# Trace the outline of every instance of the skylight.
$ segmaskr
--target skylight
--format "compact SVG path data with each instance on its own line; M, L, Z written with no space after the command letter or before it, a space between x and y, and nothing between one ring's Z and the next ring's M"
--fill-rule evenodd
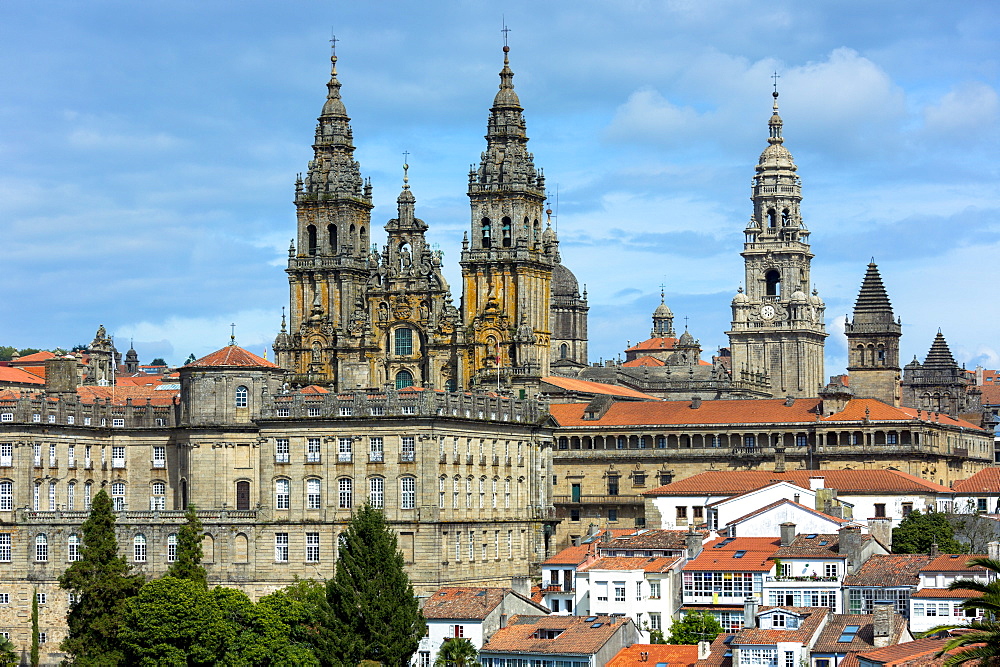
M849 625L844 627L842 633L837 641L839 643L852 642L860 629L860 625Z
M819 535L817 534L808 534L807 536L806 534L806 539L814 539Z
M733 558L741 558L745 555L746 551L744 550L738 550L740 551L736 551L733 555Z
M732 542L735 538L731 537L728 537L714 547L715 548L720 548L726 546Z
M597 616L590 616L585 619L585 622L589 622L587 623L593 622L597 620Z

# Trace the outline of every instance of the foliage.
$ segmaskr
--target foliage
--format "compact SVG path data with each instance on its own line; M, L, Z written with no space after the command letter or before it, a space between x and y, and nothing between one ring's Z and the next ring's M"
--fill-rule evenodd
M142 584L142 575L129 575L129 566L124 557L118 555L118 546L114 531L115 521L111 500L102 488L94 497L88 519L81 525L82 545L79 560L71 564L59 579L60 587L75 592L77 599L67 617L69 633L59 648L73 657L73 664L81 666L119 664L122 658L119 636L121 616L126 600L137 592Z
M968 662L985 665L996 664L1000 659L1000 578L1000 561L979 557L968 560L970 566L982 566L989 572L991 581L984 583L970 579L956 580L949 585L948 590L969 590L981 593L980 597L966 599L961 605L964 610L981 610L983 616L966 625L959 624L937 626L921 634L925 637L947 630L962 629L962 632L949 638L936 656L940 657L948 654L941 667L951 667Z
M425 623L404 567L403 557L397 548L397 538L381 511L366 504L355 511L347 528L340 536L341 544L334 578L327 582L327 598L332 611L333 657L346 664L356 664L365 658L391 665L408 663L425 631Z
M83 344L76 344L78 345L74 345L71 349L72 352L85 352L87 349L87 345Z
M692 645L702 641L712 641L724 630L716 617L707 612L686 613L682 618L671 625L669 638L666 643L673 644L685 644Z
M167 365L166 361L162 358L158 357L154 359L153 359L150 365L153 366L167 366Z
M32 633L30 655L30 663L31 667L38 667L40 658L39 653L40 636L39 625L38 592L36 586L33 591L31 618L31 623Z
M996 521L973 509L967 513L955 513L947 515L954 532L954 539L966 546L966 550L970 553L985 553L987 549L987 544L997 538L996 529Z
M470 667L479 665L478 659L478 651L469 639L462 639L454 638L446 641L442 644L434 663L434 667Z
M16 357L22 357L42 351L36 348L23 348L19 350L17 348L10 346L0 346L0 361L9 361Z
M190 580L200 584L203 588L207 588L207 575L205 569L201 564L203 553L201 544L204 537L202 524L197 516L195 506L190 503L185 516L186 522L178 532L176 550L176 558L169 568L166 575L171 577Z
M317 580L304 579L260 599L258 605L272 610L280 620L289 626L288 645L286 650L308 656L312 656L312 660L317 660L316 656L323 658L332 654L331 610L326 597L326 586ZM297 662L301 664L317 664L304 659Z
M187 365L195 361L196 361L196 356L192 353L191 352L186 360L184 365Z
M19 661L16 649L13 643L8 639L0 636L0 667L12 667L18 664Z
M954 531L948 517L943 513L932 511L924 513L914 510L900 522L899 526L892 530L892 547L893 553L901 554L908 553L930 553L932 544L936 544L941 553L964 553L967 549L954 538Z

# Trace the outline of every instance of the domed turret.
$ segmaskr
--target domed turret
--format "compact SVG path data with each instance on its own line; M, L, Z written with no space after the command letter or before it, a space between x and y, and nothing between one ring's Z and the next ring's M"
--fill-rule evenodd
M665 293L661 290L661 302L654 311L652 318L653 322L653 326L651 332L651 337L656 338L671 338L675 336L673 325L673 314L671 310L665 303Z

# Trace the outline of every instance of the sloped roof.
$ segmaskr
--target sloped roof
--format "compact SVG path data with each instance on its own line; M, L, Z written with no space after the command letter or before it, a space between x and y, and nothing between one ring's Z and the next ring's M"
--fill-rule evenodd
M114 405L125 405L130 398L134 406L144 404L148 401L151 405L158 406L171 405L175 397L179 395L179 391L174 390L168 391L160 391L154 386L88 386L77 387L77 393L82 403L92 403L99 399L103 401L109 401Z
M587 559L591 545L584 544L577 546L569 546L545 560L541 565L579 565Z
M626 352L634 351L655 350L670 350L675 348L679 338L669 337L654 337L640 342L626 349Z
M593 562L579 567L577 571L586 572L597 570L608 570L658 572L667 572L678 561L679 557L603 557Z
M941 650L945 642L943 638L928 637L900 644L891 645L884 648L859 653L859 657L869 661L881 663L886 667L908 664L937 665L943 663L945 657L935 658L937 652ZM913 662L919 659L918 663Z
M800 616L802 620L798 628L788 629L744 628L737 632L731 644L740 646L747 645L773 645L779 642L800 642L808 645L824 620L829 613L829 609L816 607L790 607L786 606L776 607L767 606L760 608L758 615L775 610L786 610Z
M22 368L7 366L0 366L0 383L24 384L37 385L44 385L46 380Z
M45 360L55 358L57 355L49 351L41 351L12 359L10 363L13 365L36 365L40 363L44 363Z
M278 368L276 365L236 345L229 345L186 365L186 368L221 367L266 368Z
M933 413L926 410L918 410L914 408L900 407L893 407L875 399L859 399L851 399L842 411L823 418L822 421L860 421L866 419L873 421L909 421L918 419L925 422L961 427L969 429L980 430L977 426L968 421L953 417L945 413Z
M923 572L933 572L966 573L970 575L986 573L986 569L981 566L969 566L968 564L971 559L978 558L986 558L987 554L940 554L920 570Z
M656 397L622 386L601 383L573 378L569 378L558 376L545 376L542 381L564 390L589 394L597 394L645 399L651 401L660 401ZM588 404L578 404L584 406Z
M919 582L919 572L932 560L930 556L925 554L874 554L855 573L847 575L843 581L843 586L876 587L901 587L910 586L915 588Z
M632 646L624 648L614 657L606 663L606 667L623 667L642 666L647 667L661 663L665 663L670 667L692 667L697 662L698 650L697 645L645 644L633 644Z
M965 493L975 493L979 492L994 493L1000 492L1000 467L994 466L982 469L970 477L953 483L952 487L956 492Z
M558 404L550 406L550 412L561 426L607 426L715 424L760 424L815 423L816 416L815 410L821 399L796 399L790 407L784 399L757 399L703 400L698 407L694 407L691 401L618 402L610 406L600 419L584 420L584 412L587 404L581 403Z
M445 587L434 592L424 603L421 611L426 619L483 620L495 609L499 606L508 595L513 595L533 605L538 606L540 611L545 609L533 601L518 594L509 588Z
M823 470L799 470L780 472L761 470L748 470L734 471L726 470L706 471L655 489L644 492L644 495L662 496L679 495L734 495L765 487L777 481L787 481L808 490L810 477L822 477L826 488L837 489L840 494L904 494L951 493L951 489L901 471L880 469L870 470L827 469Z
M847 558L846 554L841 552L839 548L839 533L825 534L812 534L796 535L790 545L779 548L774 557L779 558L801 558L808 557ZM862 535L863 542L873 539L870 535Z
M775 564L770 559L780 546L780 538L762 537L743 537L729 538L721 537L704 545L700 554L685 565L683 569L689 571L765 572L771 570ZM738 552L743 552L741 556Z
M664 361L657 358L646 355L644 355L632 360L620 364L624 367L661 367L667 365Z
M952 590L941 588L923 588L912 594L911 598L949 599L965 599L982 597L982 592L965 589L958 589Z
M726 527L738 524L783 505L788 505L799 508L813 515L830 521L836 524L845 525L851 523L851 521L829 515L809 507L788 499L781 499L766 506L757 509L736 519L729 521L726 525Z
M827 623L821 632L812 651L826 653L842 653L852 651L857 652L870 650L874 648L874 618L872 614L831 614L828 618ZM897 643L906 627L906 618L894 613L892 634L889 639L890 643ZM860 626L858 632L853 635L851 642L843 642L837 641L843 634L844 628L851 625Z
M608 542L599 543L597 548L601 551L620 550L650 550L654 549L671 550L680 550L686 548L687 530L651 529L635 534L620 536ZM703 537L709 533L704 530L698 530L699 536Z
M481 653L494 652L510 652L534 654L563 654L592 655L601 649L624 624L631 621L620 617L602 616L538 616L516 615L508 619L507 626L497 631L482 647ZM544 639L537 636L538 630L558 630L563 632L553 639Z

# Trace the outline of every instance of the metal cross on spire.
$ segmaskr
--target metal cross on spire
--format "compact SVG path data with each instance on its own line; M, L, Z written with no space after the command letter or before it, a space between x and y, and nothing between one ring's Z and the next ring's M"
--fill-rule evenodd
M772 75L771 77L773 81L774 91L776 94L777 92L777 80L782 77L775 71Z
M508 46L508 33L510 32L510 28L506 26L505 20L506 19L502 18L502 24L503 26L501 30L503 34L504 38L504 47Z
M331 39L330 41L332 45L332 52L335 57L336 54L336 45L339 40L337 39L331 28Z

